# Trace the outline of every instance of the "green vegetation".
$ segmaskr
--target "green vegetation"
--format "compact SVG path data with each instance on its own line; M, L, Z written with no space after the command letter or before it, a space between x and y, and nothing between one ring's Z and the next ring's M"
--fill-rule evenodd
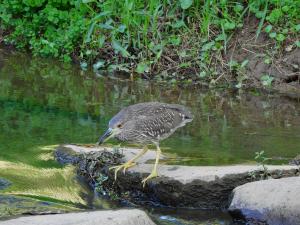
M249 177L250 175L251 179L255 180L259 179L260 180L268 179L268 178L272 177L270 173L266 164L269 160L270 162L270 158L267 158L264 151L259 151L261 152L255 152L255 156L254 159L261 168L258 169L260 170L254 171L249 172Z
M265 155L265 152L263 151L259 151L261 152L255 152L255 159L259 166L260 165L263 169L263 175L266 176L268 175L268 169L266 165L267 161L271 160L269 159L271 158L267 158Z
M147 74L149 72L162 74L162 78L170 79L172 83L178 80L185 80L189 82L196 79L201 80L209 80L214 85L220 78L219 67L231 71L232 65L223 58L233 41L235 31L246 26L245 18L254 17L258 18L256 34L257 39L262 32L267 33L277 47L283 46L285 42L292 48L299 47L299 40L297 36L300 31L299 17L300 13L300 2L296 0L251 0L247 2L242 1L222 0L203 1L183 0L174 1L166 0L128 0L122 1L106 0L102 1L92 0L2 0L0 4L0 25L4 32L2 37L5 43L12 44L21 49L30 49L34 55L57 57L65 61L75 60L81 63L82 70L91 65L95 71L113 71L117 70L133 73ZM245 79L238 75L238 88Z

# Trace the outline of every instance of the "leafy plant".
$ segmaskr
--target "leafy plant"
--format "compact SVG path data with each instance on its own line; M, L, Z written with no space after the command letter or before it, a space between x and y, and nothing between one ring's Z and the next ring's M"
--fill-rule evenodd
M259 151L261 152L255 152L255 158L254 158L259 165L263 168L263 174L261 174L261 179L265 179L270 177L270 174L266 165L266 162L270 159L265 156L265 152L263 151Z
M0 39L6 43L14 45L19 49L28 49L35 55L40 55L46 57L55 57L68 62L72 60L79 62L82 69L86 71L90 65L95 71L104 70L112 71L117 70L142 74L164 73L167 80L189 80L190 68L193 68L198 79L209 81L218 80L215 66L221 61L236 30L244 26L244 16L250 13L254 15L260 20L256 34L257 38L264 31L276 42L277 47L284 46L285 41L293 37L292 47L299 47L299 41L296 37L300 30L299 17L300 4L298 0L273 0L263 1L259 0L239 1L226 0L214 1L204 1L182 0L175 1L161 0L129 0L123 1L105 0L101 1L91 0L22 0L18 1L2 0L0 4L0 29L4 31ZM244 65L229 65L231 71L241 74ZM241 81L246 77L238 76L238 85L242 87ZM187 71L184 75L181 71ZM266 85L269 81L263 81Z
M265 86L270 87L271 86L274 79L275 78L269 75L264 75L259 79L261 79L262 85Z
M101 173L99 173L99 175L96 180L94 186L95 184L95 191L97 191L97 192L102 194L105 195L105 192L103 187L103 183L108 180L108 177L104 175Z

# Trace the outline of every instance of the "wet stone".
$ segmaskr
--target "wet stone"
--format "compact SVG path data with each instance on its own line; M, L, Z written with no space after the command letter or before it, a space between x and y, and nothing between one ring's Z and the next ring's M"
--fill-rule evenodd
M300 192L300 177L288 177L290 178L274 179L252 182L235 188L233 192L233 197L229 209L233 216L238 216L243 217L247 220L252 220L264 222L271 225L293 225L300 224L300 204L299 200Z
M42 215L22 217L1 222L0 223L2 225L22 225L26 224L35 225L93 225L97 224L114 225L120 224L129 225L155 225L155 224L146 213L140 210L136 209L122 209L120 210L110 210L92 211L72 213L56 215Z
M140 159L137 165L128 169L125 175L121 170L118 174L116 181L114 178L114 170L108 170L109 166L117 165L132 158L140 149L127 148L123 150L123 155L110 148L96 147L89 148L75 145L66 145L65 148L72 149L75 153L81 155L81 159L78 163L78 173L84 176L88 181L98 192L126 202L141 205L167 206L176 207L192 207L204 209L223 209L228 207L230 197L232 190L236 187L262 178L264 172L256 165L213 166L203 166L159 165L159 177L148 181L145 187L142 186L142 179L148 176L153 166L152 164L148 164L149 160L154 158L155 152L150 150ZM268 165L268 176L276 178L295 176L300 172L298 166L276 166Z
M77 164L80 160L80 154L77 153L68 148L62 147L64 146L59 146L57 150L54 152L54 156L57 161L61 164L65 165L66 164Z
M68 212L72 210L72 211L76 210L74 208L70 208L59 204L47 202L42 201L24 197L9 195L3 194L1 195L0 196L0 219L4 219L8 218L12 216L21 215L25 215L48 214L54 214Z

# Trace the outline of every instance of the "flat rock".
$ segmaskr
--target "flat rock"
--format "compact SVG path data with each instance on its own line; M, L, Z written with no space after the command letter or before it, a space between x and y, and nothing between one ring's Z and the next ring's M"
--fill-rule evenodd
M232 213L234 215L238 214L249 220L253 219L265 222L270 225L293 225L300 224L300 177L289 177L291 178L272 179L248 183L235 188L233 192L233 197L229 209Z
M112 225L155 225L155 223L150 219L146 213L140 210L136 209L123 209L121 210L111 210L97 211L87 212L73 213L50 215L43 215L22 217L1 222L0 223L2 225L23 225L27 224L34 225L95 225L99 224Z
M150 180L144 189L140 181L151 172L153 165L149 164L149 160L155 159L155 151L149 151L139 160L137 165L129 169L126 175L119 171L117 180L115 182L113 171L108 171L107 167L121 163L114 160L107 160L103 162L103 158L114 158L114 149L105 147L87 147L72 145L66 145L58 148L57 152L69 152L72 150L77 155L84 155L79 162L79 173L83 175L93 183L95 181L99 183L99 177L102 177L100 182L104 192L108 193L112 191L122 199L126 199L133 203L142 204L158 204L167 206L182 207L193 207L209 209L224 208L228 206L228 202L231 191L236 187L254 180L259 180L264 173L260 167L255 165L212 166L198 166L160 165L158 170L160 177ZM278 178L297 175L299 171L298 167L290 165L283 166L267 165L268 171L268 176ZM140 151L139 149L129 148L122 148L120 156L123 161L127 161ZM108 153L113 155L110 157L107 156Z

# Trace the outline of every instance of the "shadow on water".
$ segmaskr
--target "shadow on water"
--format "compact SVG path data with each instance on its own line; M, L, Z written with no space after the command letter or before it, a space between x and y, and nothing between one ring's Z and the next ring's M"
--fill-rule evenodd
M184 127L162 143L163 151L169 153L171 157L168 163L173 164L196 165L224 165L242 163L253 163L254 154L258 151L265 150L266 156L273 159L269 162L279 164L297 155L300 147L299 137L300 131L300 99L292 99L274 94L262 94L256 91L235 93L229 90L217 90L213 91L197 89L175 87L141 80L131 81L124 79L113 79L109 77L95 77L92 71L84 72L74 65L64 64L48 59L32 58L24 54L16 53L6 54L0 50L0 169L0 176L10 180L13 184L8 188L0 191L4 193L22 194L38 196L45 196L69 202L86 204L86 198L82 196L82 192L89 196L87 189L82 187L76 180L72 179L73 168L59 166L53 158L52 152L56 144L65 143L95 143L100 134L106 129L106 124L112 116L125 106L139 102L152 101L159 101L186 105L191 110L195 117L193 122ZM113 204L97 202L97 208L111 208ZM32 173L36 175L33 179Z

